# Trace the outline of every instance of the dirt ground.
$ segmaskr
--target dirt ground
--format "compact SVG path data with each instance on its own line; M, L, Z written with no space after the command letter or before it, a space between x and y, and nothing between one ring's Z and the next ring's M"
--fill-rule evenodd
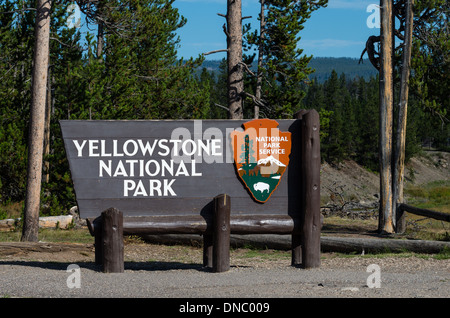
M321 168L321 196L324 203L336 200L335 196L337 192L343 194L346 199L357 201L363 204L369 205L378 200L379 186L379 178L378 174L367 170L353 161L344 161L341 163L333 166L327 163L323 164ZM413 185L423 185L435 181L446 180L450 180L450 153L435 151L424 151L424 155L412 158L405 168L405 187Z
M183 245L164 245L133 242L125 242L125 269L130 270L138 270L143 269L161 271L186 269L201 266L202 260L202 247ZM80 263L94 265L94 248L92 244L33 243L21 243L17 242L9 243L1 242L0 247L0 263L11 264L22 264L40 262L45 262L65 264ZM280 270L290 267L291 256L289 251L282 251L270 249L257 251L246 248L231 249L230 262L231 268L252 268L256 270ZM416 272L421 269L441 271L450 273L450 259L437 259L431 256L427 257L412 256L408 257L392 255L376 258L376 262L386 270L402 272ZM374 258L369 258L361 256L343 257L333 253L321 253L321 268L325 270L363 268L374 262Z

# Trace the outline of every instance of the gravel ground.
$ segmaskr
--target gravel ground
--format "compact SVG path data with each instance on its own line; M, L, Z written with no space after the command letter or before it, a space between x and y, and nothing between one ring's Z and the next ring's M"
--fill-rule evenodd
M120 274L106 274L101 272L101 268L93 263L94 258L92 245L61 245L55 250L55 243L47 247L38 249L28 248L13 249L0 246L0 290L0 297L64 298L69 297L107 298L114 297L127 298L131 297L168 298L292 298L316 297L385 298L406 298L421 297L448 298L450 294L450 260L438 260L433 258L388 256L380 258L359 256L345 258L329 253L322 254L321 268L308 270L290 267L290 252L267 250L257 253L253 250L242 248L231 250L231 269L224 273L213 273L201 267L202 252L200 247L188 246L170 246L151 244L125 244L125 272ZM380 280L379 288L371 288L375 280L369 279L379 274ZM377 264L379 272L367 271L370 264ZM70 264L75 264L75 270L67 270ZM45 248L52 250L45 253Z

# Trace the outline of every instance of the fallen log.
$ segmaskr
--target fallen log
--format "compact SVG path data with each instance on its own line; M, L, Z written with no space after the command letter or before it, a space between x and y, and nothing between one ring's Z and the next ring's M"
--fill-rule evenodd
M404 252L424 253L433 254L438 253L446 248L450 249L450 242L437 241L421 240L395 239L384 238L380 239L350 238L346 237L321 237L321 248L323 252L363 253Z
M376 253L391 252L395 253L404 252L409 252L431 254L436 254L446 249L450 249L450 242L423 240L394 239L386 238L361 238L339 237L321 236L321 252L329 252L352 253L360 254L365 253ZM267 248L285 250L291 250L291 235L280 235L266 234L264 235L231 235L231 246L237 248L239 247L252 246L259 248ZM161 243L192 244L196 243L201 244L202 237L198 235L148 235L143 237L147 242Z

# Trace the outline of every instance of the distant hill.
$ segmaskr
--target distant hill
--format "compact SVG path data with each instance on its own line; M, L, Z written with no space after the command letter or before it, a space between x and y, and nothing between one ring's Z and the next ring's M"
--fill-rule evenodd
M310 79L317 78L318 81L321 82L325 81L330 75L333 69L335 70L338 75L345 74L346 78L351 79L357 77L362 77L366 79L376 75L378 72L372 65L368 59L364 59L362 63L358 65L359 59L355 58L348 58L344 57L340 58L324 57L317 57L312 59L309 65L311 68L316 69L314 73L310 75Z
M339 58L327 57L314 57L308 65L316 71L308 77L312 80L315 78L322 83L329 77L333 69L337 72L338 75L345 74L346 78L351 79L357 77L362 77L366 79L377 75L377 70L373 67L368 59L364 59L363 64L358 64L359 59L343 57ZM219 70L220 60L205 60L201 66L212 72L218 72ZM254 69L256 69L254 64Z

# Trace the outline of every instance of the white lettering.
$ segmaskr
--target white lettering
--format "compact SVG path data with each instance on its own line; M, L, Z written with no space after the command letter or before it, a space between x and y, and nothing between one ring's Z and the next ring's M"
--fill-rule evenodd
M161 181L159 180L151 179L150 181L149 179L150 189L149 195L151 196L154 196L154 191L156 191L158 192L158 196L161 196Z
M153 141L153 145L149 145L151 144L147 141L145 145L144 145L142 140L140 139L138 139L138 143L141 150L142 155L145 156L145 153L148 152L150 157L151 156L152 156L154 150L156 146L157 140L155 140Z
M181 161L177 170L175 174L175 176L180 176L180 174L187 176L189 176L189 174L183 161Z
M197 145L193 140L189 139L184 142L183 142L182 146L182 150L184 154L188 156L192 156L197 150ZM190 153L188 149L187 148L187 144L190 143L191 145L191 150Z
M83 140L82 144L80 145L82 146L79 145L78 140L73 140L73 142L75 146L76 147L78 152L77 156L80 157L82 157L82 150L84 147L87 141L88 140Z
M111 175L111 168L112 160L108 160L108 162L107 166L103 160L99 160L99 177L103 177L103 171L105 171L110 177Z
M191 163L191 176L202 176L202 173L201 172L199 173L196 172L196 162L194 159Z
M169 184L168 182L167 184L168 180L166 179L164 179L164 196L168 196L168 192L170 192L170 195L173 196L177 196L175 192L173 191L172 186L173 182L177 179L172 179Z
M119 161L118 165L117 166L114 174L113 177L122 176L126 177L127 176L127 172L124 166L122 161Z
M133 190L136 186L135 182L132 180L124 180L124 196L127 197L128 197L128 191Z
M101 154L97 153L94 153L94 150L98 150L98 140L89 140L89 156L92 157L97 157Z
M137 183L133 180L124 180L123 186L124 192L124 197L129 197L132 192L132 197L136 197L140 196L144 197L151 196L178 196L175 192L172 187L176 179L165 179L161 180L155 179L149 179L148 182L148 188L146 188L144 182L141 180L137 181Z
M156 176L158 173L159 175L160 167L159 163L155 160L150 160L146 163L145 168L145 170L147 174L147 175L152 176ZM155 167L155 171L152 173L150 170L150 164L153 163Z
M136 141L132 139L130 139L126 141L123 146L123 150L126 155L131 157L136 155L138 151L139 150L138 145ZM128 151L128 146L130 143L132 144L134 148L132 152Z
M130 164L129 165L129 176L134 177L134 170L135 164L139 161L137 160L126 160L126 163Z
M143 184L142 180L139 180L137 186L136 185L136 190L133 195L134 197L139 195L146 196L147 196L147 193Z
M170 152L170 148L166 145L168 141L167 139L160 139L158 142L158 146L166 151L164 152L159 151L158 154L161 156L167 156Z
M122 153L118 153L118 148L117 144L118 142L117 140L113 140L113 156L115 157L124 156L124 154Z
M104 140L102 140L100 141L101 145L101 156L104 157L109 157L113 155L111 153L107 153L105 152L106 148L106 144L105 146L106 141Z
M170 165L168 164L166 160L162 160L162 169L161 176L165 177L165 173L166 171L171 175L173 175L173 160L170 160Z

